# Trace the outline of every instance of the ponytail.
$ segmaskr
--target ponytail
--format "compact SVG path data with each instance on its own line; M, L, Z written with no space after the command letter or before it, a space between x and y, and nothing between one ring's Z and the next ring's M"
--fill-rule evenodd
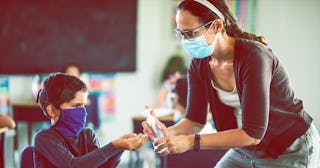
M230 8L226 8L227 11L223 12L225 16L225 30L228 36L230 36L236 38L240 38L257 41L267 46L268 45L267 42L263 36L259 36L252 33L251 33L244 31L237 25L236 20L232 13L229 9Z

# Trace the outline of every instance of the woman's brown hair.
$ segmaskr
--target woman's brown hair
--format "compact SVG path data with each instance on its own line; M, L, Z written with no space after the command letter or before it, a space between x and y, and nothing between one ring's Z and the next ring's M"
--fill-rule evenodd
M240 38L252 40L260 42L265 45L267 45L267 43L264 37L262 36L255 35L255 34L244 31L238 26L237 21L233 13L230 9L225 0L207 0L212 4L224 15L225 19L223 20L224 22L225 27L224 31L228 34L226 35L236 38ZM199 22L203 23L203 24L208 22L219 18L217 15L208 8L197 2L193 0L184 0L178 5L177 9L180 10L184 10L188 11L194 15L195 16L199 18Z

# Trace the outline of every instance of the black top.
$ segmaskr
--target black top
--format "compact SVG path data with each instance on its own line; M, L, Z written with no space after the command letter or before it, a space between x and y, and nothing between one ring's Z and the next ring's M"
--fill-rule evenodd
M90 167L116 167L120 160L122 152L116 150L112 144L112 142L100 148L98 140L93 130L86 128L76 137L72 137L64 138L61 135L54 127L50 127L49 129L38 132L35 138L35 163L36 167L75 167L79 168L81 167L85 168Z
M277 57L273 53L270 49L258 42L242 39L236 39L234 55L234 71L237 89L241 106L242 114L242 129L253 138L262 139L261 143L256 148L263 150L275 158L285 150L294 140L302 135L307 130L313 120L304 109L302 101L296 98L290 85L287 73ZM211 57L201 59L193 59L190 65L188 73L188 95L187 112L186 117L194 121L205 124L206 120L207 106L209 102L215 125L218 131L220 131L237 128L236 119L233 112L233 108L225 105L220 102L215 89L213 89L211 83L212 75L209 64Z

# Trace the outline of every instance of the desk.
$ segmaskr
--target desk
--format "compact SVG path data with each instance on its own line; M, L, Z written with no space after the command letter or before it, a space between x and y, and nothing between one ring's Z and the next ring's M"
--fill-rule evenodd
M5 155L4 156L5 152L5 140L6 136L5 138L5 133L8 129L8 127L2 127L4 128L0 128L0 167L4 167L4 157Z
M142 115L137 115L139 116L134 116L133 119L133 123L134 133L143 133L143 128L141 124L142 122L146 120L146 117ZM173 125L174 124L173 115L164 115L166 116L161 116L157 118L168 127Z
M45 117L39 105L33 102L19 102L17 103L13 103L12 105L13 117L17 125L15 128L16 132L14 139L14 149L17 150L18 148L18 126L19 122L27 122L28 126L28 133L27 131L28 138L28 142L29 146L31 144L32 132L32 125L33 123L42 122L50 122L49 118Z

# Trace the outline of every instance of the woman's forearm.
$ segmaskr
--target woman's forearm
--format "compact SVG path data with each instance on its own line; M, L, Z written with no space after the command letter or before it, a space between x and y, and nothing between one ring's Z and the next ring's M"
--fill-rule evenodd
M232 130L223 131L211 134L205 134L201 135L200 141L200 145L201 149L215 149L220 148L225 149L223 148L242 147L260 144L260 140L249 136L243 129L230 129Z
M168 128L168 131L170 135L191 135L200 132L204 126L204 125L201 124L193 121L189 119L185 118L184 117L181 121L174 125Z

